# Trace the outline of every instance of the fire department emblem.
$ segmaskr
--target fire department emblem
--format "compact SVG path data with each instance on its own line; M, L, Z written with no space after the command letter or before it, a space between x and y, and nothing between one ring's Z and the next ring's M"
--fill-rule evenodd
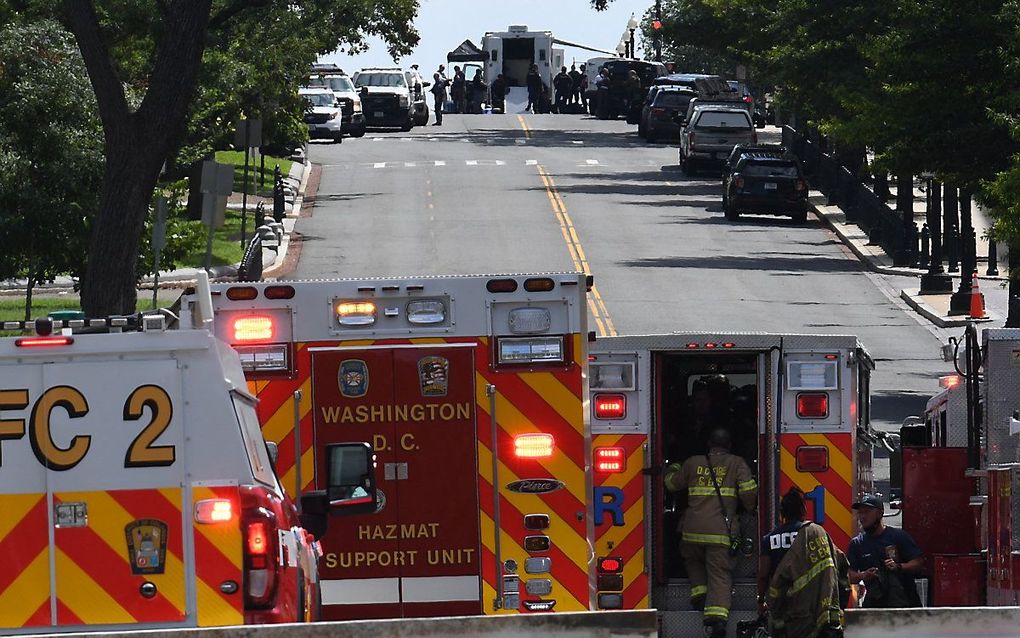
M165 569L165 563L168 527L166 523L153 519L140 519L129 523L125 528L125 533L128 549L129 560L133 574L163 574Z
M449 363L446 358L439 356L426 356L418 360L418 369L421 392L424 397L442 397L447 395L448 385L448 373Z
M351 359L341 362L338 373L338 382L340 391L343 396L349 398L359 398L366 395L369 387L369 373L367 365L363 360Z

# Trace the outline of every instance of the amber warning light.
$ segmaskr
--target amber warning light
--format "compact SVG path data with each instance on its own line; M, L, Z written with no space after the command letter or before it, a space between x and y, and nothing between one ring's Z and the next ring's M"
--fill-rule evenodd
M523 434L514 438L515 454L518 458L548 458L552 456L554 445L554 439L551 434L541 433L536 433L532 434Z
M271 340L274 336L274 326L273 321L270 317L264 316L248 316L235 319L233 323L233 342L242 342L265 341Z
M595 396L595 418L602 420L623 419L626 415L626 397L622 394L600 394Z
M233 510L231 501L226 499L206 499L196 502L195 507L195 518L196 522L204 524L210 524L230 521L233 516Z

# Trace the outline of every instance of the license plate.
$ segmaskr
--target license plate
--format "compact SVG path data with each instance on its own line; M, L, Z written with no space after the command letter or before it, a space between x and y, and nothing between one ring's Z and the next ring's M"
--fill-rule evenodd
M381 111L375 111L374 113L374 117L377 118L381 118L385 117L385 113Z
M772 191L777 190L777 183L770 182L766 182L765 184L764 182L764 189Z

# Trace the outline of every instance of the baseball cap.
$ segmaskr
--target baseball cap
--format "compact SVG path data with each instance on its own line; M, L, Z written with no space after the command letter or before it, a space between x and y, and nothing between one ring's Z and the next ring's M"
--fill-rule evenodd
M852 504L852 509L856 510L865 507L874 508L880 510L884 510L884 504L881 497L877 495L866 494L860 500Z

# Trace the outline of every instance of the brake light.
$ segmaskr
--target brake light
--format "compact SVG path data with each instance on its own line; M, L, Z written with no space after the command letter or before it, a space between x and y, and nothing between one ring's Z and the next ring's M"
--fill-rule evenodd
M799 472L823 472L827 470L829 466L829 459L828 448L825 446L799 446L796 451L796 467Z
M595 471L601 473L622 473L626 468L625 450L621 447L598 447L594 449L594 459Z
M265 288L263 294L268 299L290 299L294 297L295 293L293 286L285 285L273 285Z
M807 186L805 181L803 180L797 180L796 182L795 189L798 191L802 191L806 190Z
M825 393L802 393L797 395L797 413L799 418L824 418L828 416L828 395Z
M233 323L233 342L267 341L272 339L274 335L274 326L272 318L266 316L258 315L236 318Z
M744 184L744 177L740 175L734 177L734 186L739 189L743 188Z
M244 556L245 604L246 608L271 608L275 603L278 579L278 562L272 558L276 555L275 526L275 518L270 511L258 507L247 521L245 527Z
M554 437L550 434L540 433L518 435L514 440L515 452L515 456L519 458L527 458L531 459L548 458L553 455L554 443Z
M662 108L656 107L649 110L652 115L661 116L666 115L667 111L665 108Z
M595 417L602 420L615 419L623 419L626 415L626 399L625 395L619 394L598 394L595 398Z
M749 95L745 95L743 98L743 101L748 104L754 103L753 102L753 97Z
M195 521L202 524L211 524L230 521L233 517L233 510L232 501L225 499L206 499L195 502Z
M603 557L599 559L598 566L598 571L602 573L617 573L622 571L623 567L623 563L622 558L616 557Z
M32 348L41 347L53 347L71 345L74 341L73 337L67 336L55 336L51 337L29 337L19 338L15 340L16 347Z
M948 375L940 378L940 386L947 389L951 389L956 387L960 385L961 381L961 377L958 375Z

